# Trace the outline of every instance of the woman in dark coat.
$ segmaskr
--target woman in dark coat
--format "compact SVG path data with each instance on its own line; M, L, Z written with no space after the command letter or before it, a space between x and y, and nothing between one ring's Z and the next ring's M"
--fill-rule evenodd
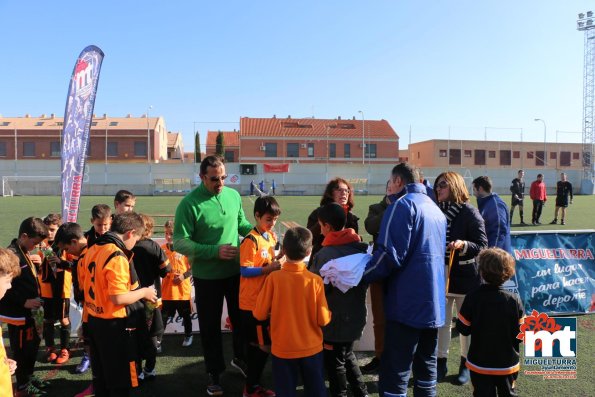
M351 212L354 206L353 195L354 197L353 188L345 179L337 177L328 182L320 202L321 207L330 203L337 203L343 207L347 216L347 220L345 228L353 228L358 234L358 220L360 219ZM318 222L318 215L319 207L308 216L307 227L313 234L313 246L311 256L312 258L321 248L324 237L321 233L320 226Z
M451 338L452 312L454 303L459 311L466 294L480 285L480 278L476 261L476 257L482 249L487 248L488 242L483 219L478 210L469 203L469 193L462 176L454 172L444 172L437 177L434 186L434 191L439 205L447 219L446 250L445 261L446 267L446 313L444 326L439 329L438 338L438 381L443 380L447 372L447 364L448 350ZM469 380L469 372L465 365L467 353L469 346L469 337L460 335L461 351L461 357L457 384L466 384ZM453 260L449 267L451 252Z

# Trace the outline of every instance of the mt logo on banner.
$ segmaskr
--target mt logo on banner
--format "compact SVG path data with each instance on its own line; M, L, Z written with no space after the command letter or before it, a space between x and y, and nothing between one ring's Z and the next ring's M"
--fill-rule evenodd
M550 317L546 314L533 310L530 316L525 317L524 321L520 327L520 332L516 338L524 341L525 358L576 358L577 349L576 345L577 327L577 318L555 317Z

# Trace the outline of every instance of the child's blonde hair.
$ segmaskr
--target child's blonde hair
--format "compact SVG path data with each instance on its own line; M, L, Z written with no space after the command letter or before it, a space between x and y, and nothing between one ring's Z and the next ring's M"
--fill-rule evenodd
M497 286L501 285L515 274L515 260L509 253L499 248L494 248L483 249L479 254L477 259L481 276L486 283Z
M170 219L171 220L167 220L164 225L164 229L173 229L174 227L174 221Z
M21 271L18 258L13 252L9 250L4 248L0 248L0 276L4 276L9 275L14 278L20 275Z
M144 227L144 231L142 235L142 239L149 238L152 236L154 228L154 218L148 215L144 214L140 214L141 217L143 221Z

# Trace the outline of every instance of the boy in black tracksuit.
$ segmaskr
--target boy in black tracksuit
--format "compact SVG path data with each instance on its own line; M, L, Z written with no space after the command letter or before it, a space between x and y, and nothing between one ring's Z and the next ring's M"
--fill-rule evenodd
M367 284L361 283L344 293L330 284L325 284L325 295L332 315L331 322L323 328L324 354L324 361L329 382L330 396L337 397L346 396L348 381L355 397L364 397L368 394L366 385L353 350L353 343L361 337L366 321L366 310L365 301L367 290ZM345 229L346 219L345 209L336 203L330 203L319 209L318 216L321 231L324 236L322 247L314 257L310 269L313 273L320 274L320 269L330 260L350 255L365 253L367 249L367 244L361 242L360 236L351 228Z
M41 257L37 255L29 255L30 251L34 250L48 235L47 227L40 218L31 217L24 220L20 225L18 238L12 240L8 248L18 256L22 274L12 280L12 288L8 290L4 298L0 302L0 322L7 322L11 350L14 359L17 363L16 375L17 381L16 396L42 395L45 393L38 389L45 386L44 382L32 376L40 342L40 338L36 328L35 321L32 316L32 311L40 308L43 302L40 297L40 288L37 273L38 267L41 263Z
M499 248L491 248L482 251L477 258L481 276L485 283L467 294L458 315L457 328L461 334L472 336L466 364L470 372L474 397L487 396L495 396L497 390L498 396L517 396L515 389L515 381L520 368L519 355L519 346L520 340L516 338L524 315L524 310L521 300L517 295L502 289L502 284L515 274L515 262L511 255Z

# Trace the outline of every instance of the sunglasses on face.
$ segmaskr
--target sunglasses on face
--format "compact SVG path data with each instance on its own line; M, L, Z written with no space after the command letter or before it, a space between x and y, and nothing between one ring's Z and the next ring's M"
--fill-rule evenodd
M227 175L224 175L220 177L215 176L211 177L209 177L209 180L212 182L224 181L227 177Z
M445 181L443 180L435 186L438 186L436 187L442 189L446 189L448 187L448 183Z

